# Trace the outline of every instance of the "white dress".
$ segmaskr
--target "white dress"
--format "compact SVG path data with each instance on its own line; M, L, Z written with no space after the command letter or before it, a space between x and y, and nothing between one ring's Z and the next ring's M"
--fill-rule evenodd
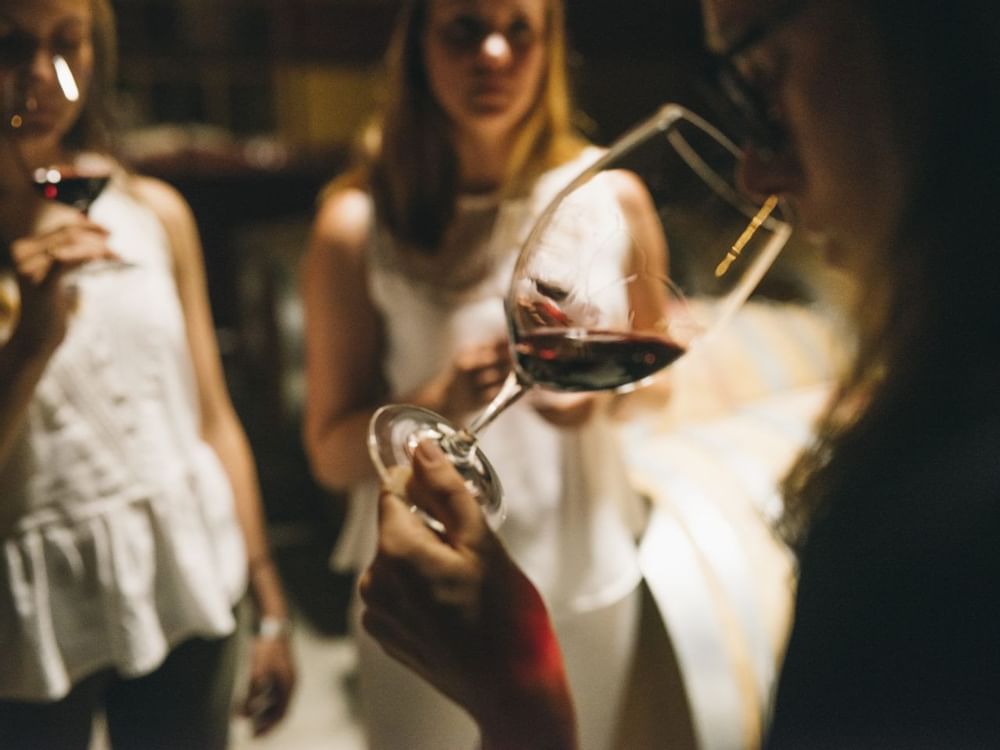
M166 233L156 216L113 181L90 209L91 218L110 230L110 246L138 268L81 275L79 303L65 340L49 362L35 393L9 459L0 471L0 698L51 701L64 696L76 681L100 669L113 668L128 678L155 670L172 646L191 636L221 637L234 630L233 607L245 588L245 554L229 482L214 452L200 438L196 388Z
M557 429L542 419L530 405L530 395L508 409L482 433L480 443L503 482L508 513L499 533L508 549L543 594L558 631L575 700L584 750L606 750L610 745L634 642L639 574L634 539L624 520L634 497L628 487L616 440L602 414L576 430ZM443 289L439 278L425 283L416 281L396 262L390 237L376 230L368 260L369 292L383 320L386 339L384 369L391 393L404 393L429 380L461 347L494 339L505 332L503 305L516 254L541 206L599 152L594 149L541 178L531 198L497 208L496 199L460 198L459 212L498 216L491 241L468 252L493 257L488 275L474 286L454 292ZM371 747L376 750L459 750L476 746L476 731L466 715L381 651L358 627L363 712ZM375 484L369 481L352 492L348 521L333 559L338 567L364 566L375 553ZM618 275L626 249L624 245L602 256L611 274Z

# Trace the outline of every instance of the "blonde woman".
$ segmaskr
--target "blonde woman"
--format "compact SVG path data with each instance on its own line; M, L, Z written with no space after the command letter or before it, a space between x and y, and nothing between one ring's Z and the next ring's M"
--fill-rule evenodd
M0 747L87 749L94 715L104 713L113 748L224 748L231 719L237 647L235 609L248 591L264 626L252 647L250 699L259 733L271 727L285 711L294 682L282 588L268 551L252 455L226 390L209 311L200 243L189 207L176 192L157 181L127 173L118 166L86 216L66 206L37 204L27 171L98 151L107 161L104 102L114 79L114 21L108 0L0 0L0 82L4 92L22 86L27 107L5 118L0 167L4 198L1 274L17 287L18 310L7 307L0 319L0 668ZM63 96L55 64L72 73L80 96ZM132 264L129 269L86 270L92 262L117 258Z
M374 127L366 133L363 159L356 170L332 184L323 195L304 267L308 386L305 438L314 474L328 488L350 491L349 518L334 556L336 564L360 570L375 553L376 478L365 448L367 424L375 408L388 401L419 404L459 421L467 420L493 398L509 369L502 304L518 247L547 199L599 152L573 130L566 76L563 6L560 0L414 0L403 10L388 57L389 97ZM483 434L482 444L504 481L510 511L499 533L543 593L561 634L586 748L601 750L610 746L634 641L639 576L628 515L633 502L607 422L606 401L600 397L542 398L532 394L515 405ZM358 629L363 716L372 749L473 748L476 728L461 710L407 673ZM624 183L607 194L650 214L649 198ZM632 300L638 319L657 319L655 296L640 304ZM665 249L662 236L652 236L644 246ZM620 265L637 262L623 246ZM645 263L666 263L662 253Z

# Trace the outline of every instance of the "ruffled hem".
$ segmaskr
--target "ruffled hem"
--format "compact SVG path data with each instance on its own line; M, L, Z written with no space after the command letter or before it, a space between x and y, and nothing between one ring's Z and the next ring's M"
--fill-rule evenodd
M1 542L0 553L0 661L0 698L53 701L66 695L74 683L98 669L111 668L126 676L137 676L155 670L174 644L193 636L217 637L231 633L235 625L232 608L245 589L245 551L233 511L232 494L214 454L205 445L194 460L200 467L165 484L159 495L135 499L103 500L90 513L49 515L43 523L28 523Z

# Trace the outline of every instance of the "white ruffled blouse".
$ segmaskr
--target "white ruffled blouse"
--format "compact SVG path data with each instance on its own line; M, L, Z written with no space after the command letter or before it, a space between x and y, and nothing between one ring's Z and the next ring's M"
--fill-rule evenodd
M66 338L50 362L38 386L9 459L0 472L0 698L49 701L63 697L78 680L99 669L113 668L126 677L155 670L172 646L191 636L222 636L234 630L232 608L245 588L245 552L227 476L213 450L200 438L197 392L166 232L154 214L114 181L91 207L91 217L111 231L110 245L137 268L79 275L79 302Z

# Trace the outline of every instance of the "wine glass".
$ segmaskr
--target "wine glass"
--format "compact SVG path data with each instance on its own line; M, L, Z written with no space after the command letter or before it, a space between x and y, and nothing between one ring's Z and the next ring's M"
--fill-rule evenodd
M68 205L85 214L111 180L114 166L111 160L98 154L90 153L77 154L71 161L51 164L31 170L24 162L15 140L15 150L23 169L28 174L42 197ZM38 103L32 90L29 62L25 62L15 67L6 78L3 91L4 119L8 129L16 132L25 126ZM61 54L53 54L50 61L59 90L66 101L75 102L79 100L81 93L70 65ZM136 264L120 259L107 258L86 263L73 270L74 275L133 268Z
M501 480L475 441L477 433L534 386L562 392L627 391L639 387L716 332L750 296L787 241L792 229L776 196L752 196L739 186L740 151L719 129L679 105L669 103L625 135L549 200L525 241L516 260L505 307L513 367L498 396L467 426L455 425L436 413L411 405L386 405L377 410L370 421L368 442L371 458L387 487L402 496L414 449L424 439L436 440L455 465L493 527L503 522L504 508ZM423 514L430 527L443 532L440 522Z
M32 173L33 181L41 196L50 200L55 200L70 206L85 214L89 212L90 207L107 185L111 178L111 166L103 159L93 154L83 154L71 162L53 164L35 169Z

